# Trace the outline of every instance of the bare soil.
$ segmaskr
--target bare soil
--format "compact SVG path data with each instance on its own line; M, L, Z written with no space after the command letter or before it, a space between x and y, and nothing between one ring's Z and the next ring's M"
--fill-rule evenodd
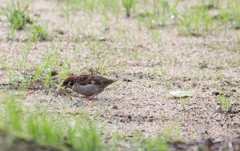
M101 130L110 137L115 133L119 133L120 138L126 137L130 139L137 133L154 137L159 133L167 139L195 140L214 138L236 137L240 135L240 44L239 40L240 30L224 27L218 32L209 31L206 35L194 36L188 36L180 34L172 23L165 27L158 27L151 31L143 26L140 31L136 17L126 18L123 14L117 19L109 14L109 20L107 28L103 26L104 16L100 14L95 13L92 18L82 12L70 12L69 22L61 10L62 2L43 0L31 1L29 9L27 13L34 18L34 24L47 27L48 33L53 41L41 41L30 45L30 51L25 69L19 64L24 60L21 54L28 46L29 31L30 25L24 30L15 32L14 36L17 40L12 40L7 37L10 29L10 24L4 15L0 14L0 75L2 92L8 92L26 98L19 102L26 107L26 112L30 112L35 105L49 112L49 116L53 116L57 122L59 114L66 114L65 118L58 122L72 122L72 117L77 116L82 109L88 112L90 116L96 118L100 128L105 127ZM67 71L67 75L85 73L102 74L106 77L111 78L126 76L132 80L126 81L120 81L110 86L93 101L87 101L78 97L73 92L69 95L61 95L55 98L54 95L63 78L51 78L56 82L56 86L46 88L36 82L27 91L11 90L9 85L9 71L15 71L14 77L24 77L34 75L37 66L44 63L44 58L51 53L56 64L53 68L61 74ZM177 90L198 92L193 97L180 99L172 97L168 92ZM219 94L231 100L231 109L227 111L221 107L218 98ZM160 33L161 37L161 45L157 44L151 36L152 32ZM1 11L10 4L1 0ZM180 6L185 5L187 1L182 1Z

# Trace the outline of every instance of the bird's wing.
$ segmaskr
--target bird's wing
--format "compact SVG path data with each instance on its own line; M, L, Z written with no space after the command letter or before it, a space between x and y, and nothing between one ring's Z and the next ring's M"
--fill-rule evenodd
M92 81L94 77L91 75L79 75L76 79L76 83L80 84L81 85L93 84L92 83L91 81Z
M77 77L76 82L81 85L93 84L100 85L107 85L111 84L117 80L113 80L105 78L100 76L92 75L81 75Z

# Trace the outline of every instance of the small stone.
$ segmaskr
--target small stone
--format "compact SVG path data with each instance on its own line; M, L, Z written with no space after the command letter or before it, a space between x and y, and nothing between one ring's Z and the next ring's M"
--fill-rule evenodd
M217 92L212 92L212 95L215 95L217 96L221 93Z

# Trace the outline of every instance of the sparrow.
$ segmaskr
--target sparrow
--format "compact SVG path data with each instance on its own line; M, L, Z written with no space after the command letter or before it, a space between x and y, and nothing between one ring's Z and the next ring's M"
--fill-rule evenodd
M61 87L70 88L74 91L78 93L83 95L89 100L93 99L93 98L102 92L103 92L106 87L122 78L114 79L109 79L101 76L93 75L74 75L66 78L61 86Z

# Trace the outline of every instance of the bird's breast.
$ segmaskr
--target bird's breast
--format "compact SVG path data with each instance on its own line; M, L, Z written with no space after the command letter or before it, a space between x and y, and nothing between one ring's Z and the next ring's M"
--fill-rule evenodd
M94 84L90 84L84 85L74 84L73 86L73 90L78 93L83 95L90 96L95 95L93 94L99 93L104 90L102 89L104 88L102 88L98 85Z

